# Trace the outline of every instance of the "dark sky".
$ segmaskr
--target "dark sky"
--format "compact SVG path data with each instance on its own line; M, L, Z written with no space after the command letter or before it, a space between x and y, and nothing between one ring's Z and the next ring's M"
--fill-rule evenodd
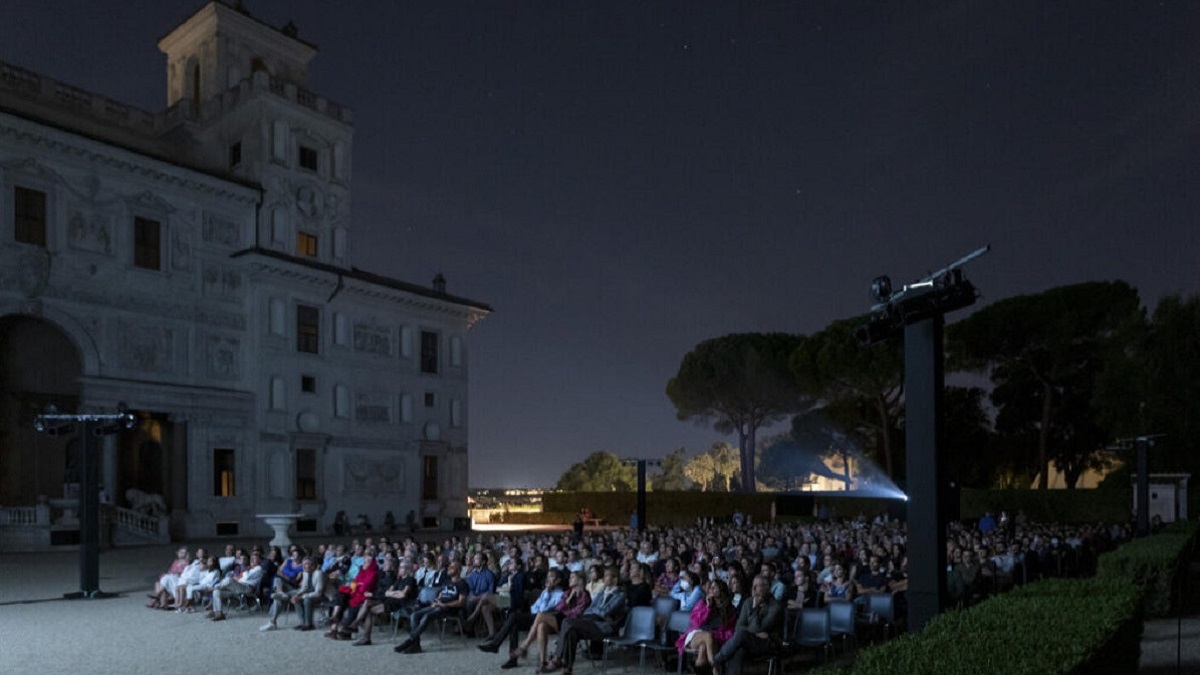
M1127 279L1150 306L1163 294L1200 291L1200 152L1200 5L1189 2L773 2L515 1L332 2L247 0L251 13L274 26L295 20L302 38L321 47L310 72L310 88L355 110L353 253L355 266L423 284L442 271L451 292L489 303L497 310L471 333L471 486L549 485L572 463L597 450L657 458L682 445L692 454L724 437L676 417L663 389L685 353L704 338L745 331L814 332L833 320L867 311L870 278L888 272L897 283L914 279L990 242L994 251L967 267L985 302L1082 280ZM198 1L7 0L0 28L0 59L154 111L165 103L165 63L155 41L200 6Z

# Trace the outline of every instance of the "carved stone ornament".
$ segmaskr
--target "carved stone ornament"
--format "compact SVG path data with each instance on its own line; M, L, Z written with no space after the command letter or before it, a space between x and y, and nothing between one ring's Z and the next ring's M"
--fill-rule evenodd
M391 404L390 397L385 394L361 394L356 398L355 418L360 421L385 423L391 421Z
M360 352L365 352L390 357L392 353L392 334L389 328L358 323L354 324L354 350Z
M172 267L177 270L190 270L192 267L192 252L191 235L181 228L175 228L172 233L172 255L171 257Z
M203 238L205 242L231 247L239 247L241 240L240 229L237 223L219 217L207 211L204 215L203 232Z
M154 373L166 373L171 371L173 360L173 335L171 329L158 327L136 326L125 323L121 327L122 339L120 343L119 362L123 368Z
M243 280L240 272L214 264L204 265L202 276L202 289L205 296L225 300L237 300L241 297L243 286Z
M240 341L235 338L213 335L208 337L207 344L207 370L209 377L224 380L237 380L240 374Z
M343 491L348 492L361 492L396 494L404 492L404 465L401 459L377 459L355 454L346 454L343 463Z
M105 214L81 209L71 211L68 220L68 238L70 247L74 249L112 255L111 218Z

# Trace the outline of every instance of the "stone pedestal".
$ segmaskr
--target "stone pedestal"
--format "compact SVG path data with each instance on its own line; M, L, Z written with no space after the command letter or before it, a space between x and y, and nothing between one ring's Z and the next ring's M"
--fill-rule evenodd
M274 536L269 543L272 546L277 546L285 551L291 544L289 533L289 528L300 518L305 515L301 513L292 513L288 514L257 514L256 517L261 519L274 530Z

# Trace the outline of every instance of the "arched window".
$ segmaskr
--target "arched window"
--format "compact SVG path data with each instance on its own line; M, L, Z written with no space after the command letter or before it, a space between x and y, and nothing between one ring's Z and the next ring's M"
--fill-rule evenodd
M192 87L192 99L194 103L199 104L201 100L201 71L199 63L193 60L191 71Z

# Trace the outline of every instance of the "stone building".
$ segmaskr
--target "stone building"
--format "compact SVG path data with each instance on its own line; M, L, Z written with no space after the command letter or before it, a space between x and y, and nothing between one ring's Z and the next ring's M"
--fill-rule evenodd
M279 30L221 2L210 2L158 41L166 57L167 108L146 112L0 61L0 519L0 535L33 547L51 542L53 531L69 529L79 438L35 433L32 419L50 403L62 410L110 411L123 403L138 416L136 430L100 440L101 484L119 508L118 538L137 539L168 528L175 538L266 534L255 514L303 512L300 529L327 528L338 511L368 515L377 527L388 510L403 525L410 511L426 527L449 528L466 515L468 329L491 310L486 304L449 294L441 275L427 287L359 270L350 260L352 112L310 91L306 71L317 50L288 26ZM128 508L142 495L160 495L170 521L138 520Z

